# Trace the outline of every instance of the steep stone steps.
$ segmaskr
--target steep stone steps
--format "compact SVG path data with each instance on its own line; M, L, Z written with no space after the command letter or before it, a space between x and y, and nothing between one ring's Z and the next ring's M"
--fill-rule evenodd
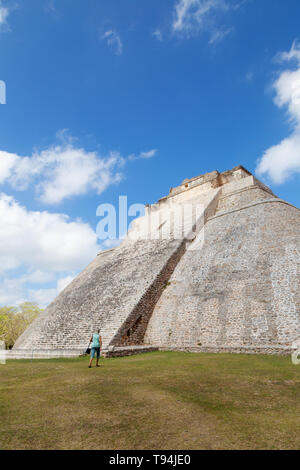
M157 239L150 239L145 237L147 217L138 220L133 232L139 236L132 240L132 233L119 247L100 254L55 300L35 321L17 341L14 350L23 349L83 350L87 347L92 332L100 327L104 349L113 344L117 346L142 343L144 333L154 307L185 250L185 242L172 236L173 232L180 233L188 221L174 218L170 236L165 238L163 233L170 212L168 204L159 204L158 215L151 229ZM186 200L188 204L201 205L202 211L193 230L200 231L207 217L215 212L219 188ZM177 206L172 202L171 211ZM188 223L193 229L190 219ZM163 230L159 230L162 224ZM185 204L184 200L179 203Z

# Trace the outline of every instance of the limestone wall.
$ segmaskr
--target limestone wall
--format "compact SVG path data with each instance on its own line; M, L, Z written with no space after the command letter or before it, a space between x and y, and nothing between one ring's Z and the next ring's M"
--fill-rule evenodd
M290 347L292 342L300 337L300 211L273 198L273 202L252 202L250 207L218 214L206 223L204 236L205 240L203 248L199 250L187 251L179 263L170 279L170 284L159 300L149 323L144 342L168 348L210 348L214 350L257 350L276 351Z
M15 348L24 349L28 348L55 349L75 348L82 349L87 346L92 332L100 327L105 347L109 344L113 337L139 301L141 296L151 285L160 271L177 248L178 242L157 241L141 241L131 242L127 241L121 246L109 252L100 255L70 284L17 341Z
M234 191L231 194L225 195L219 198L217 209L217 212L221 212L230 210L240 208L252 202L258 201L262 201L270 198L270 194L263 189L257 186L253 186L250 188L245 188Z
M200 229L203 224L204 218L215 211L218 188L204 192L196 189L186 198L179 197L179 201L174 198L169 202L153 206L154 217L149 218L145 216L136 222L127 239L119 247L100 254L55 300L16 342L14 349L83 349L87 347L91 333L100 327L103 340L103 346L106 347L110 344L121 345L141 342L152 312L170 276L185 250L181 236L185 227L193 228L194 222L193 214L187 213L188 217L169 217L170 212L177 214L177 208L186 202L199 206L201 210L197 215ZM179 238L173 237L175 233Z
M300 338L300 211L280 200L267 188L242 167L221 174L214 172L184 181L156 204L147 207L146 216L135 221L126 239L119 247L100 254L54 301L17 341L13 351L25 350L81 351L87 347L91 333L100 327L104 349L110 345L126 347L149 345L154 347L208 351L269 352L289 351L293 341Z

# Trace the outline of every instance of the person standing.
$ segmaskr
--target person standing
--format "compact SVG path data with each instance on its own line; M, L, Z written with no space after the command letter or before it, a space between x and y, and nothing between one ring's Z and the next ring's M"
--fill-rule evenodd
M102 338L100 335L100 331L98 328L97 332L92 335L90 339L91 349L91 353L90 357L89 368L91 368L93 359L96 353L96 367L100 367L99 366L100 353L102 349Z

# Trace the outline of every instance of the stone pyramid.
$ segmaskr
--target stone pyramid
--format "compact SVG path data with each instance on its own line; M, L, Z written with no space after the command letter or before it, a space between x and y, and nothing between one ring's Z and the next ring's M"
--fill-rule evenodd
M101 329L104 349L130 351L151 347L173 350L224 352L285 353L291 351L292 343L300 338L300 210L277 197L243 167L239 166L222 174L216 171L186 180L154 205L146 206L146 216L136 220L126 239L119 247L101 253L48 307L21 336L16 343L13 351L21 356L31 351L49 351L58 356L68 353L79 356L86 348L91 334L97 327Z

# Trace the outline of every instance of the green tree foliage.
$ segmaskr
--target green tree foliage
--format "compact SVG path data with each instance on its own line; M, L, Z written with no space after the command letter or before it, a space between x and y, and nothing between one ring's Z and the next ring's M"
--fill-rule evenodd
M18 307L0 307L0 340L4 341L7 349L12 348L17 339L26 329L33 321L42 311L37 305L29 302L25 302Z

